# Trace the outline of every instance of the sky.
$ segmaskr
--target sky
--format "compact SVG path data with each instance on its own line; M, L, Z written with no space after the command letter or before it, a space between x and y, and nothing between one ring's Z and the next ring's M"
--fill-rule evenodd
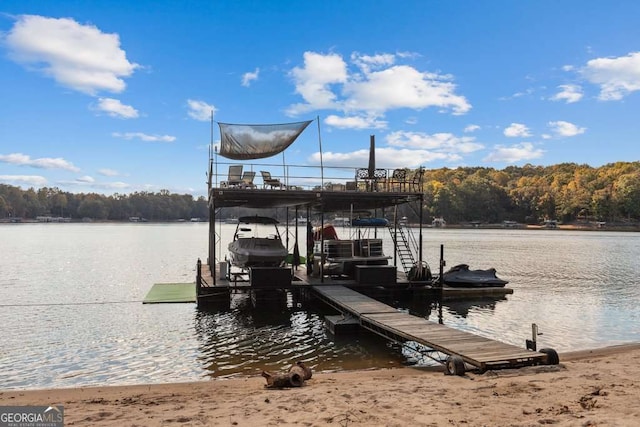
M640 161L640 1L530 0L444 1L420 0L319 1L147 1L57 1L3 0L0 4L0 183L29 188L54 187L75 193L127 194L139 191L205 195L210 144L220 141L217 123L262 124L314 121L284 153L287 164L366 167L370 135L375 135L377 168L491 167L497 169L528 164L544 166L567 162L597 166L620 161ZM262 161L283 163L279 156Z

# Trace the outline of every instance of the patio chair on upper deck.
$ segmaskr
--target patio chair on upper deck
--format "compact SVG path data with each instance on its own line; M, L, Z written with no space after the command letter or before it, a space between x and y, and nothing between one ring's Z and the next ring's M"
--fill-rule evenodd
M256 187L253 181L256 174L256 172L254 171L245 171L242 176L241 182L240 186L243 188L248 188L252 189Z
M423 192L423 182L425 170L423 167L420 167L414 174L410 184L411 189L410 190L410 191L417 192Z
M262 176L263 180L263 188L266 188L268 186L273 189L274 188L284 188L283 182L282 184L279 179L275 178L272 178L270 172L266 171L261 171Z
M407 169L395 169L392 175L390 185L390 191L398 191L401 192L406 191L407 180L406 179L407 173ZM397 186L397 190L396 189Z
M229 165L228 178L226 185L228 187L233 187L241 185L243 183L242 176L243 165Z

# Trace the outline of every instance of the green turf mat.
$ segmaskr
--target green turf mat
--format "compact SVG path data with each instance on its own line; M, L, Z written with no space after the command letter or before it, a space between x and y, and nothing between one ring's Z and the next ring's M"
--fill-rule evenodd
M151 303L177 303L196 302L196 287L195 283L157 283L150 289L143 301L144 304Z

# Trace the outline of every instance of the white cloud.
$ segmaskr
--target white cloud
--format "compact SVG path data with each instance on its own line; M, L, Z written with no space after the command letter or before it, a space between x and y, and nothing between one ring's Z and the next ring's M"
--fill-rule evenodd
M338 108L337 95L331 91L330 84L346 83L348 76L347 65L341 56L336 54L332 54L324 55L313 52L305 52L303 56L304 60L304 67L295 67L291 70L290 74L294 81L296 88L296 93L300 94L307 104L296 104L289 107L288 113L294 115L320 109Z
M366 73L370 72L372 68L373 69L379 69L385 66L389 66L395 63L395 56L391 54L364 55L356 52L351 54L351 61L360 68Z
M561 90L549 99L556 101L564 101L567 103L571 103L578 102L583 97L582 88L578 85L570 84L557 86Z
M466 98L455 93L456 87L450 75L422 72L410 66L395 64L396 56L389 54L380 54L372 56L355 53L351 55L351 62L356 69L351 72L342 56L334 53L325 55L313 52L304 52L304 66L293 68L290 73L296 86L296 92L302 96L304 103L290 105L287 114L295 115L321 109L336 109L344 112L351 116L382 117L389 110L407 108L417 110L432 107L449 110L454 114L464 114L472 108Z
M208 104L204 101L189 99L187 102L189 110L188 115L192 118L199 121L209 121L216 112L216 108L212 105Z
M47 184L47 179L41 176L31 175L0 175L0 182L3 182L11 184L25 184L33 186L39 187L43 186Z
M383 129L387 127L387 122L378 120L374 117L350 116L352 117L341 117L334 115L329 115L324 121L327 125L338 128L359 129Z
M243 75L242 80L242 86L249 87L252 81L254 81L258 79L259 75L259 68L255 68L257 69L253 72L248 72Z
M494 162L502 162L511 164L516 163L521 161L537 159L543 156L544 150L534 148L533 144L526 142L522 142L522 143L510 146L506 146L498 145L494 147L494 151L484 158L483 161Z
M511 123L511 125L504 129L504 135L508 137L526 137L531 136L530 130L526 125L518 123Z
M87 183L91 183L95 182L95 179L93 177L86 175L85 176L79 177L77 179L78 181Z
M431 135L418 132L411 132L400 131L389 134L385 139L387 146L376 146L376 166L382 168L417 167L426 163L435 161L460 162L463 154L467 154L485 148L482 144L477 143L473 137L459 137L446 133L440 133ZM323 152L322 158L325 165L348 167L356 165L367 165L369 157L369 149L362 149L351 152ZM310 157L310 162L319 162L319 153L315 153Z
M590 82L600 86L600 93L598 98L605 101L614 100L619 100L633 92L640 90L640 52L632 52L626 56L610 58L598 58L590 60L580 71L585 78Z
M578 126L572 123L564 121L553 121L548 123L549 127L553 133L559 136L564 137L570 137L575 136L579 134L583 134L586 130L586 128Z
M475 138L470 136L458 137L449 133L438 133L430 135L418 132L413 132L397 131L389 134L386 138L388 144L393 147L401 147L415 149L431 150L443 153L470 153L485 148L482 144L475 142Z
M118 181L116 182L102 183L98 185L96 185L100 188L108 189L113 190L121 190L131 188L131 185L127 183Z
M34 15L19 15L13 27L6 35L5 42L11 59L32 69L40 70L63 86L92 95L100 91L107 91L117 93L122 92L126 86L123 78L131 76L138 65L127 60L125 51L121 49L119 35L104 33L92 25L83 25L70 18L52 18Z
M131 188L131 185L123 182L98 182L93 178L89 176L82 176L84 177L79 177L73 180L61 180L56 182L56 184L62 186L77 187L100 190L122 190Z
M62 158L41 158L33 159L28 155L20 153L13 153L6 155L0 155L0 162L8 163L19 166L27 166L44 169L60 169L74 172L78 172L80 169L75 166L70 162L67 161Z
M426 150L418 150L403 148L381 147L383 148L376 148L376 167L381 168L401 168L406 167L415 168L425 163L438 160L449 161L458 161L462 158L454 153L449 153L437 152ZM367 165L369 157L369 149L365 149L352 152L341 153L337 152L323 152L322 156L324 165L331 166L353 167L355 165ZM309 160L314 163L318 163L320 159L319 153L314 153Z
M499 99L503 101L509 100L526 96L532 95L535 91L533 88L529 88L524 91L513 93L512 95L504 97L500 97Z
M103 168L98 170L98 173L101 175L111 177L118 176L121 174L117 171L112 169L104 168Z
M146 142L172 142L176 140L176 137L168 135L150 135L140 132L129 132L123 133L113 132L112 136L129 140L135 139L139 139Z
M98 98L98 104L93 108L95 111L106 112L109 116L114 117L126 119L136 118L140 116L137 110L131 106L123 104L119 100L111 98Z
M470 125L469 125L464 128L464 132L467 133L473 132L480 129L481 127L478 125L472 124Z
M365 75L363 79L353 79L345 84L343 92L347 97L343 103L344 109L348 111L358 110L382 114L388 110L406 108L419 110L430 107L438 107L442 109L451 109L454 114L464 114L470 110L471 106L464 97L455 94L455 85L450 82L451 76L420 72L413 67L402 65L397 65L383 70L371 72Z

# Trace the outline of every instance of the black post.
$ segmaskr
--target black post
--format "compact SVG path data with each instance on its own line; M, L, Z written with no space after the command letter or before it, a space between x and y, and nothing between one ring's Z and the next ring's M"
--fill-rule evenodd
M307 231L306 241L307 255L306 259L307 271L307 275L311 276L313 269L313 260L314 248L313 231L311 221L310 212L310 208L308 205L306 211L307 225L306 223Z
M199 296L200 294L202 277L201 270L201 261L199 257L197 261L196 278L196 295Z
M209 218L209 254L208 263L210 270L212 274L213 286L217 285L216 284L216 256L215 243L216 245L215 222L216 217L215 210L215 205L213 197L210 192L210 199L209 203L210 207Z
M440 246L440 255L439 276L439 285L440 289L442 289L444 284L443 280L444 266L446 265L446 261L444 259L444 246L442 243Z
M419 199L420 203L420 207L419 212L420 212L419 231L419 245L418 264L421 268L423 264L423 211L423 207L424 201L423 203L424 195L422 194L421 193Z

